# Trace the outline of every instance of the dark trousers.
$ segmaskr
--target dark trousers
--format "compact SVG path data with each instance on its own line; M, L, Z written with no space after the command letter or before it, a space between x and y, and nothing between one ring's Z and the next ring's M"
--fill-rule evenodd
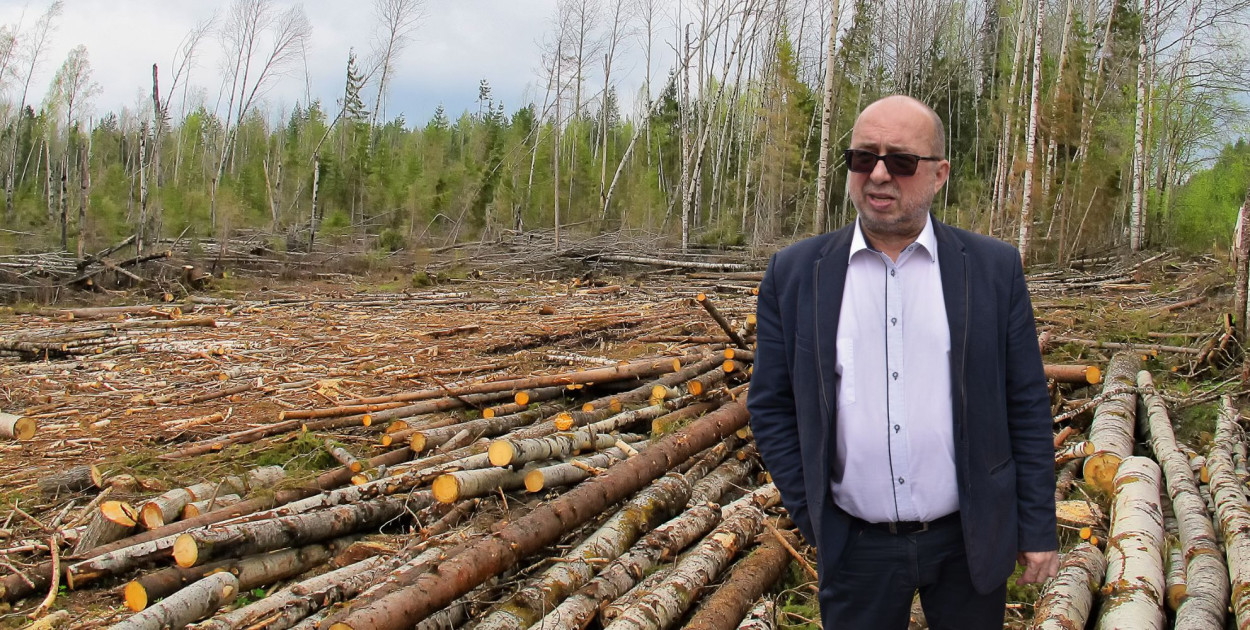
M988 594L978 593L972 586L961 526L956 516L927 531L911 534L895 534L861 522L854 523L841 561L819 592L823 627L827 630L904 630L908 628L911 604L918 590L929 627L933 630L999 630L1003 627L1006 593L1006 583Z

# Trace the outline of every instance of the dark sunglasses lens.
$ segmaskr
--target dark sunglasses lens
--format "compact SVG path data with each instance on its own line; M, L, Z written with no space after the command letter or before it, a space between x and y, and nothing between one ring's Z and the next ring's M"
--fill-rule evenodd
M858 173L871 173L876 166L877 156L869 151L857 150L847 150L846 160L850 171Z
M889 173L893 175L906 176L914 175L917 169L919 161L917 156L906 154L887 154L882 158Z

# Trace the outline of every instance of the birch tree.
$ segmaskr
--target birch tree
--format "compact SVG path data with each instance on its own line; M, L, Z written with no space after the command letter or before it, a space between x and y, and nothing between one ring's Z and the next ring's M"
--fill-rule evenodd
M411 36L423 14L424 0L375 0L374 6L377 22L374 38L373 52L375 67L375 72L379 73L376 98L369 120L370 127L375 127L384 108L386 91L390 86L390 80L396 60L411 41Z
M23 112L26 108L31 82L42 61L57 19L63 11L63 0L55 0L37 20L28 35L15 34L16 44L11 45L17 51L9 53L16 56L13 63L19 60L25 62L25 72L18 75L21 79L21 94L16 118L10 137L9 165L5 181L6 201L6 217L12 218L14 211L13 201L18 155L18 137L23 132L20 128ZM12 69L16 75L21 72L16 66Z

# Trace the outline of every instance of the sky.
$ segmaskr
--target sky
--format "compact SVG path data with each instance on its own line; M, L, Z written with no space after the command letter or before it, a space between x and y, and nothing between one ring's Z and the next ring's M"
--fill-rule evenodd
M530 101L542 102L540 41L550 32L557 0L425 0L424 14L412 36L412 41L397 62L385 109L388 119L402 113L410 126L428 120L441 102L453 119L463 111L477 111L478 81L486 78L497 101L502 101L509 112ZM95 116L127 107L133 110L148 107L144 100L151 90L151 65L158 64L164 93L173 71L172 60L183 38L198 22L217 16L220 24L229 4L226 0L67 0L32 84L28 102L41 103L54 74L72 48L81 44L87 48L94 77L101 89L90 104ZM353 46L361 58L368 54L376 22L372 0L306 0L302 2L313 29L307 52L308 75L314 99L319 97L329 110L342 94L347 53ZM223 67L222 45L215 33L204 40L191 75L191 101L204 100L210 108L216 105ZM268 90L266 106L273 115L305 101L305 74L302 62L296 64ZM0 0L0 24L27 33L51 0ZM641 76L636 63L624 63L622 93L626 99L639 85L629 75ZM4 98L12 102L20 98L20 88L10 76L4 84ZM282 9L293 5L287 0L274 0ZM176 114L181 103L175 97L172 111ZM365 96L366 104L372 106L372 95Z

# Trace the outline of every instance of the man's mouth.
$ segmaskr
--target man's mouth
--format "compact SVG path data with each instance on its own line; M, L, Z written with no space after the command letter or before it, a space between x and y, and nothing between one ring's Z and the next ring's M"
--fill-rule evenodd
M871 205L876 208L882 208L887 207L893 203L895 199L895 197L891 195L882 193L865 193L866 198Z

